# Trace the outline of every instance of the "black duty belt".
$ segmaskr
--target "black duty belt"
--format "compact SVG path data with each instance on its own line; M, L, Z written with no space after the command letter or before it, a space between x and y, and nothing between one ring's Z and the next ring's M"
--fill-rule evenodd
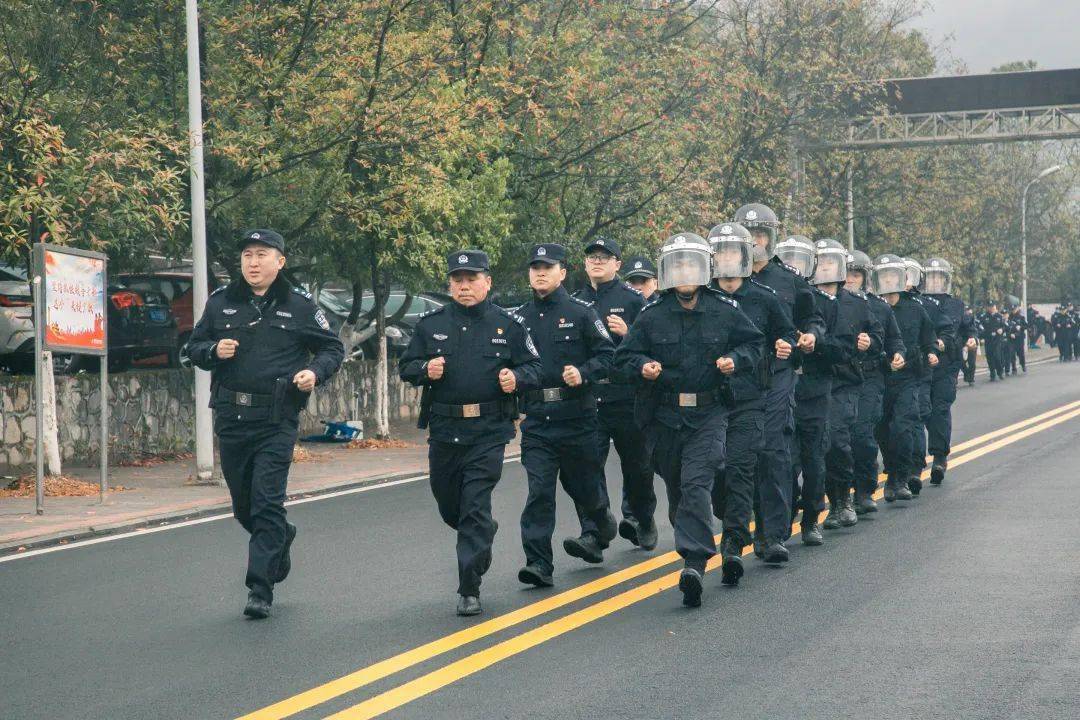
M723 395L718 391L706 391L695 393L664 393L659 396L662 403L669 405L674 405L680 407L706 407L723 402Z
M502 412L500 401L492 401L490 402L477 403L458 405L433 402L431 406L431 412L436 415L457 418L473 418Z
M233 391L226 388L219 387L216 392L216 399L232 405L247 407L268 407L273 405L274 397L272 394L263 394Z
M530 402L542 402L546 403L555 402L560 402L573 399L579 399L585 395L585 391L580 387L576 388L562 387L555 387L532 391L524 393L525 399Z
M608 378L603 378L595 381L595 384L602 385L608 385L612 384L612 381Z

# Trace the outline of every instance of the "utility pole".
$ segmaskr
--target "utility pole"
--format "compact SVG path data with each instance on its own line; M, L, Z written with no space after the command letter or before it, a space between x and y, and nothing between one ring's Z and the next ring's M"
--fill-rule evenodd
M198 323L203 313L208 297L203 150L203 124L201 104L201 80L197 0L186 0L186 20L190 180L194 322ZM199 482L209 483L213 476L213 432L209 406L210 396L210 377L208 372L195 368L195 448L196 472Z

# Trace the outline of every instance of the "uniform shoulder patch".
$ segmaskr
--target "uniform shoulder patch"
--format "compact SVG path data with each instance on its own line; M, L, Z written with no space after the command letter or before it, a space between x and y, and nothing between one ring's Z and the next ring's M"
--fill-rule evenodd
M444 310L446 306L440 306L424 312L419 315L419 318L423 318L440 313Z
M940 301L935 298L925 295L921 296L930 301L936 305L940 306L941 305Z
M798 270L793 266L786 263L782 261L778 261L777 264L784 269L793 274L797 275L801 277L801 275Z
M210 293L209 298L219 294L223 292L227 289L228 285L221 285Z
M777 291L771 287L751 278L749 282L753 285L763 289L775 295Z
M624 281L623 284L624 288L638 295L644 295L641 291L635 288L627 282Z
M580 298L575 295L571 295L570 298L575 302L583 306L588 307L592 307L594 303Z
M738 308L740 304L736 300L714 288L708 287L705 289L714 297L725 303L730 305L733 307Z
M512 312L506 309L496 305L492 305L492 307L497 309L500 312L506 316L512 319L519 324L524 325L524 319L522 316Z
M292 286L292 292L306 299L311 300L313 296L308 292L297 286Z
M643 312L652 308L656 307L660 302L662 298L661 294L657 294L653 299L647 301L640 312Z
M819 295L830 300L835 301L836 297L825 292L816 287L812 287L813 291Z

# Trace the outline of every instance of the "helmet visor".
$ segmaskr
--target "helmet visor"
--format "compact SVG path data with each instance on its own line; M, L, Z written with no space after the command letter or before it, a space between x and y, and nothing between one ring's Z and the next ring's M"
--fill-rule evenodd
M800 275L805 278L810 278L813 274L815 257L812 250L801 246L785 246L777 250L776 255L783 262L795 268Z
M752 266L753 244L743 239L727 237L720 237L711 239L711 248L713 255L713 276L717 278L726 278L747 277L751 275Z
M922 272L918 267L911 264L906 264L905 270L906 272L906 284L910 287L919 287L922 277Z
M847 251L837 248L828 248L818 252L812 283L816 285L841 282L846 281L847 271Z
M879 267L873 271L871 279L871 285L873 292L879 295L891 293L902 292L906 286L906 272L904 268L900 267Z
M927 269L924 276L923 283L923 292L930 294L946 294L951 292L951 278L950 273L939 269Z
M658 286L660 290L664 290L684 286L703 286L709 283L711 278L709 253L703 248L678 248L661 254L658 265Z

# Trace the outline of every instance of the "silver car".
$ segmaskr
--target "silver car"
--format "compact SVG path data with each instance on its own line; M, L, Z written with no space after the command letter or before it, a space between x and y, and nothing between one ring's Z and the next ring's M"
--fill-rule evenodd
M32 367L33 351L33 336L32 299L25 271L12 266L0 265L0 365L14 371L26 371Z

